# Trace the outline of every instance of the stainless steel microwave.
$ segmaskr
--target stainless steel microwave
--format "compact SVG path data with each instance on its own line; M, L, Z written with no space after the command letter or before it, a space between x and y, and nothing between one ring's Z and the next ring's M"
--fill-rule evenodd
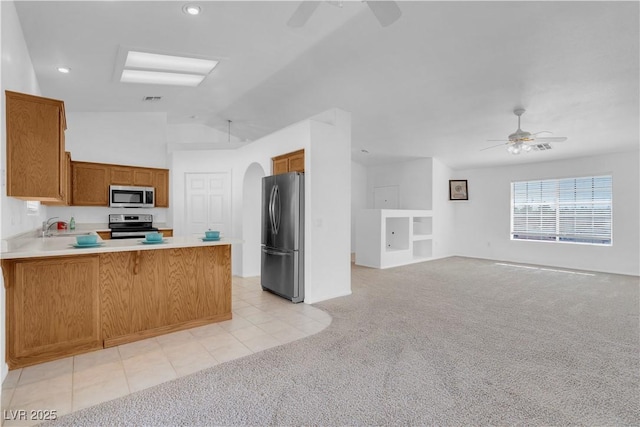
M154 201L155 197L154 187L119 186L111 185L109 188L109 207L136 208L153 208L155 205Z

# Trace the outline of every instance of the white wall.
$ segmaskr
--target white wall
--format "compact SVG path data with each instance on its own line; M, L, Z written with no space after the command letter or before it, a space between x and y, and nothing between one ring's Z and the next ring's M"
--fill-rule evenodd
M268 174L258 163L252 163L247 169L243 178L242 187L242 233L241 237L243 241L241 264L241 273L243 277L250 277L259 276L261 272L261 231L262 223L261 219L262 211L262 178Z
M433 197L432 201L433 219L433 258L441 258L454 255L455 239L455 224L454 220L455 208L455 201L449 201L449 180L454 178L454 172L438 159L433 157L432 162L433 171L432 184L432 191Z
M40 90L19 21L14 3L7 1L0 2L1 54L0 80L2 89L1 98L0 120L1 146L0 150L2 158L1 169L2 187L0 193L0 210L1 214L0 229L0 238L5 239L14 235L36 228L46 217L46 208L42 207L40 215L32 216L27 216L25 202L17 199L7 197L5 181L6 167L6 123L4 90L8 90L36 95L40 95ZM2 311L0 315L0 367L3 381L8 371L5 361L5 291L3 285L0 291L0 306Z
M455 244L454 253L463 256L537 264L567 268L635 275L640 275L640 197L639 152L632 152L534 164L456 171L456 179L467 179L469 186L469 201L456 201L454 215ZM611 174L613 178L613 246L607 246L510 240L510 183L514 181L602 175Z
M67 112L67 131L65 135L66 150L71 152L72 160L79 161L119 164L148 167L167 168L168 164L167 155L167 118L166 113L141 113L129 112L125 113L113 112L99 113Z
M387 164L372 166L368 167L367 192L367 208L374 208L374 188L379 187L398 186L399 190L399 202L398 209L432 210L432 158L425 158L404 162Z
M359 211L367 208L367 169L365 166L352 161L351 166L351 252L355 252L356 248L356 218Z
M310 248L306 256L305 271L305 301L311 303L349 294L351 293L351 212L350 208L351 192L351 119L350 114L339 110L333 110L330 124L326 122L324 117L319 121L311 120L311 135L310 160L307 185L311 192L311 201L305 206L311 215L306 218L311 221L310 233L305 237L305 247Z

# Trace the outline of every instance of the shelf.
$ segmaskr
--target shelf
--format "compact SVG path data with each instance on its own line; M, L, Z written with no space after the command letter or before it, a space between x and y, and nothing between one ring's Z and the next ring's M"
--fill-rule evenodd
M419 241L414 241L413 246L413 254L414 258L430 258L433 256L432 249L431 240L417 240Z
M356 223L356 247L355 264L364 266L378 268L386 268L426 261L433 258L433 228L432 211L426 210L376 209L364 209L358 212Z
M427 240L431 240L433 239L433 235L431 234L414 234L413 237L413 241Z

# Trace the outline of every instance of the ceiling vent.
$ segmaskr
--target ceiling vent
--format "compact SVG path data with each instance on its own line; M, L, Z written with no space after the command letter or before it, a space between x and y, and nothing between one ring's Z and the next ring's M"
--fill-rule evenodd
M160 96L144 96L143 99L144 102L156 102L161 100L163 98Z
M541 144L537 144L532 146L534 150L539 151L543 151L552 149L551 145L548 143L543 143Z

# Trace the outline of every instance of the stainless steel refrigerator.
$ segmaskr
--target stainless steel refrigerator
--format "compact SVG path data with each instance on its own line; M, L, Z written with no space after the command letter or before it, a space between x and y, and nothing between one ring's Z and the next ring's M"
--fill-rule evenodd
M297 172L288 173L264 177L262 181L262 224L261 283L262 289L266 290L297 303L304 301L304 174Z

